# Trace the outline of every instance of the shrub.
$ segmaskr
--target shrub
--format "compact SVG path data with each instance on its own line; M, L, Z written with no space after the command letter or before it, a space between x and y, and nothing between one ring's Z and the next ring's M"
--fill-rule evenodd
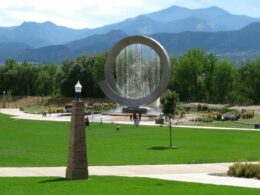
M218 112L223 114L229 112L234 110L232 110L226 107L222 107L224 108L215 108L214 110Z
M116 104L109 102L111 103L95 103L91 104L91 103L85 105L85 106L88 112L89 111L98 111L98 112L102 111L106 111L111 110L116 108Z
M244 168L244 176L247 178L252 178L256 176L256 170L255 165L253 166L249 165L251 164L246 164Z
M164 124L164 119L160 117L161 118L156 118L155 120L155 124Z
M213 115L209 115L211 114L207 115L204 117L203 116L202 122L207 122L207 123L215 121L214 120Z
M192 104L183 104L183 107L186 112L191 111L189 110L194 110L195 108L196 107Z
M256 178L260 179L260 164L244 163L235 163L229 167L229 169L227 173L230 176L240 177L251 178Z
M180 104L176 106L177 110L176 114L180 116L179 117L180 119L184 117L186 113L185 109L183 105Z
M199 104L201 103L197 104L196 108L198 112L199 111L208 111L209 109L208 105L206 104Z
M244 173L243 164L239 163L235 163L234 165L230 166L228 172L227 171L228 175L238 177L243 177Z
M214 119L220 121L222 118L222 113L218 112L217 112L215 113L214 114Z
M252 110L247 110L243 109L242 112L242 118L245 119L253 118L254 116L254 112L256 111Z
M207 122L207 123L215 121L214 120L214 118L212 114L207 114L209 115L205 115L202 117L196 118L191 120L191 121L196 122Z

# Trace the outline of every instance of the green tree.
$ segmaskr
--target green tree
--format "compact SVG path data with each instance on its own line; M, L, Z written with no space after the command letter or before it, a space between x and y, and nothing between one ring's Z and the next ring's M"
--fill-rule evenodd
M160 100L162 108L162 111L165 115L166 116L170 118L172 118L176 115L177 111L177 103L179 99L179 95L174 91L173 92L169 92L166 96L163 96Z
M61 95L71 97L75 95L74 88L74 87L78 80L79 80L82 86L82 97L95 97L94 87L94 80L93 69L95 62L95 56L80 56L75 61L71 61L73 60L63 62L60 72L57 75L59 82L60 89Z
M180 99L183 101L198 101L202 99L203 99L203 79L202 74L204 65L207 63L207 57L204 51L200 49L192 49L187 52L187 53L180 57L179 58L176 62L173 78L173 83L172 85L174 90L179 94L180 94Z
M105 63L108 53L102 53L104 54L99 54L95 56L95 61L92 70L93 77L94 81L93 86L93 93L95 97L106 97L99 86L99 82L102 80L104 80L104 67Z
M44 65L40 67L39 66L38 76L36 80L36 94L42 96L54 95L58 95L57 92L56 74L57 72L58 66L56 65Z
M177 112L177 104L179 97L179 95L175 92L170 92L165 96L160 99L160 100L162 107L162 111L164 114L169 120L170 139L170 148L173 148L172 141L172 120Z
M260 58L255 60L248 61L239 69L238 74L238 82L236 94L236 100L238 103L251 104L260 104Z
M212 98L214 97L213 87L212 87L214 82L213 79L216 65L217 61L216 55L210 54L208 55L207 56L206 63L204 64L202 74L202 78L203 96L203 101L210 102L212 102Z
M68 60L63 62L60 72L57 75L58 83L59 81L60 92L62 96L71 97L72 97L75 95L74 88L75 85L79 79L80 71L81 68L79 64L75 65L74 61ZM81 80L80 82L82 82Z
M213 91L212 102L217 103L232 103L234 99L233 94L234 96L235 82L235 78L237 74L237 72L233 64L227 60L219 60L216 65L215 70L213 76L212 89Z
M25 62L17 64L14 60L7 60L5 65L1 70L1 86L3 86L4 90L8 91L12 93L12 95L36 95L36 87L35 82L38 76L38 72L39 68L30 64Z

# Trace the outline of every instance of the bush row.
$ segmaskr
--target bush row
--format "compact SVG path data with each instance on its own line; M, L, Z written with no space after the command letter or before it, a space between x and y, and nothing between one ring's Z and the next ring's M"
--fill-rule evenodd
M243 109L241 115L242 118L244 119L253 118L254 116L254 110L247 110Z
M111 102L109 103L99 103L89 104L85 105L86 109L89 110L102 111L106 111L111 110L116 108L116 104Z

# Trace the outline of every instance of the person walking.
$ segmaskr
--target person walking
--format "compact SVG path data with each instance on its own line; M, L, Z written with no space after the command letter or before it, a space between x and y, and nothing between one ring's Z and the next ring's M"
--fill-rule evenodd
M49 105L48 112L49 116L51 116L52 111L50 106Z
M136 113L135 114L134 112L133 117L134 124L137 128L138 124L138 118Z
M86 127L89 128L90 124L88 116L86 116L84 120L85 124Z

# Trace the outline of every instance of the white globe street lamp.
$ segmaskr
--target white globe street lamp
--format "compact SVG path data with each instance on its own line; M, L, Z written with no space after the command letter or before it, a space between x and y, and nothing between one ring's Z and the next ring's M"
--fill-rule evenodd
M82 86L79 81L78 81L76 85L75 86L76 100L79 101L80 99L80 95L82 90Z

